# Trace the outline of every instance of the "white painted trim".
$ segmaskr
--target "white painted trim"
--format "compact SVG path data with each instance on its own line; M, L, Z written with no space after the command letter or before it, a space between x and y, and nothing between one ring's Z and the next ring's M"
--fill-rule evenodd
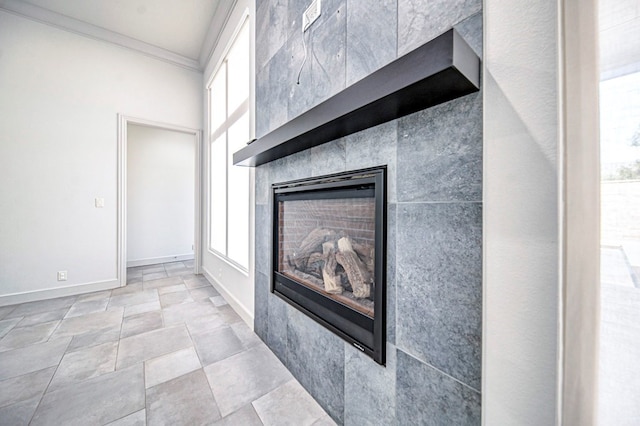
M238 0L233 0L231 1L219 1L217 7L202 45L199 58L200 69L203 70L209 62L218 43L221 37L222 32L227 25ZM226 6L226 10L222 9Z
M72 18L34 5L18 0L0 0L0 10L79 35L100 41L110 43L177 66L199 72L203 71L196 59L190 58L148 43Z
M230 26L221 31L217 44L214 47L206 64L203 69L206 84L205 85L206 89L209 89L216 73L227 56L237 36L248 18L252 26L254 19L249 7L240 5L237 10L232 9L226 23L233 22L237 23L232 27ZM249 39L251 47L254 43L253 39ZM224 45L220 43L223 37L225 42Z
M252 331L254 328L254 315L229 291L228 291L224 285L214 278L212 274L207 269L203 267L203 275L207 280L224 298L228 303L251 329Z
M163 263L184 261L193 260L195 254L191 253L189 254L185 254L169 256L131 260L127 261L127 268L159 264Z
M117 288L121 285L118 279L112 279L110 280L100 281L74 285L70 286L52 288L27 292L9 294L0 296L0 306L5 306L23 303L50 299L59 297L76 295Z
M600 152L599 105L598 0L563 0L560 4L561 62L562 140L563 177L560 193L564 201L561 219L563 228L561 257L563 264L560 293L562 302L559 320L561 331L559 345L561 349L558 366L559 413L557 423L567 426L597 424L599 404L598 394L601 316L600 311L600 205Z
M202 131L182 126L154 121L118 114L118 192L117 201L118 223L117 262L118 278L121 286L126 286L126 276L127 254L126 246L127 224L126 220L127 202L126 184L127 180L127 125L132 124L174 131L193 135L196 142L194 188L195 195L194 214L194 274L200 273L202 257L201 237L202 231L201 211L202 201Z

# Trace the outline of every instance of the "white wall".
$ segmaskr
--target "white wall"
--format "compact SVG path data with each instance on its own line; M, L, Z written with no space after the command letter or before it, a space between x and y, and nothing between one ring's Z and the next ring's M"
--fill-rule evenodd
M484 0L484 56L483 65L484 117L484 300L483 343L483 420L485 425L555 425L558 411L559 304L560 286L559 189L560 181L559 97L558 0Z
M254 206L254 173L251 169L250 176L250 221L249 264L248 271L243 271L231 264L221 257L207 248L209 246L208 223L203 224L202 247L202 271L207 278L224 296L230 304L249 326L253 329L254 305L254 232L253 225L255 221ZM246 13L250 13L251 27L251 45L252 57L254 50L255 24L254 20L255 0L237 0L225 27L221 34L216 47L208 63L205 68L203 93L206 92L208 83L217 69L237 31L242 20ZM254 83L252 77L252 86L250 91L251 127L251 137L255 135L253 111L255 111ZM207 195L203 204L203 220L208 222L210 217L208 195ZM207 137L204 137L204 158L209 159L209 142ZM207 176L205 184L205 194L209 193ZM252 61L250 75L255 76L254 66ZM204 113L207 114L207 105L203 104ZM205 170L209 167L207 159ZM208 129L205 134L209 133Z
M0 304L116 285L117 197L117 113L194 128L202 128L202 74L184 69L105 43L86 38L0 11ZM68 281L57 282L56 271L68 270ZM99 209L94 207L94 197L104 197L106 207ZM58 291L50 291L57 287L67 287Z
M194 135L159 128L129 124L127 130L127 266L141 266L175 260L182 260L193 258L194 230L194 202L196 143Z

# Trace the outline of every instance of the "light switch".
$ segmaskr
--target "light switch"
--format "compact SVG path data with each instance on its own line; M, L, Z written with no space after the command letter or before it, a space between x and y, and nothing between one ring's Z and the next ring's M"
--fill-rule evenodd
M103 208L104 206L104 198L95 198L95 207L98 208Z

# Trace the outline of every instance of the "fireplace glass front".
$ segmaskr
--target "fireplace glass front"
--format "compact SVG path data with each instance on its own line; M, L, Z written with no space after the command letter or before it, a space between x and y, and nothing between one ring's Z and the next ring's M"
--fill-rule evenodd
M384 364L384 311L385 193L385 168L378 168L274 185L274 243L273 264L274 268L273 291L288 302L345 339L380 363Z

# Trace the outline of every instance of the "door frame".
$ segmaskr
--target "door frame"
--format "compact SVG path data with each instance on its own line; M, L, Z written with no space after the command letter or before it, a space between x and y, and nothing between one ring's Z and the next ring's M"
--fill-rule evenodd
M118 123L117 152L118 177L117 190L117 277L121 287L126 286L127 252L127 149L128 145L127 126L131 124L172 131L193 135L196 145L195 154L194 198L194 274L200 273L201 269L202 211L202 130L195 129L163 122L159 122L118 114L117 119Z

